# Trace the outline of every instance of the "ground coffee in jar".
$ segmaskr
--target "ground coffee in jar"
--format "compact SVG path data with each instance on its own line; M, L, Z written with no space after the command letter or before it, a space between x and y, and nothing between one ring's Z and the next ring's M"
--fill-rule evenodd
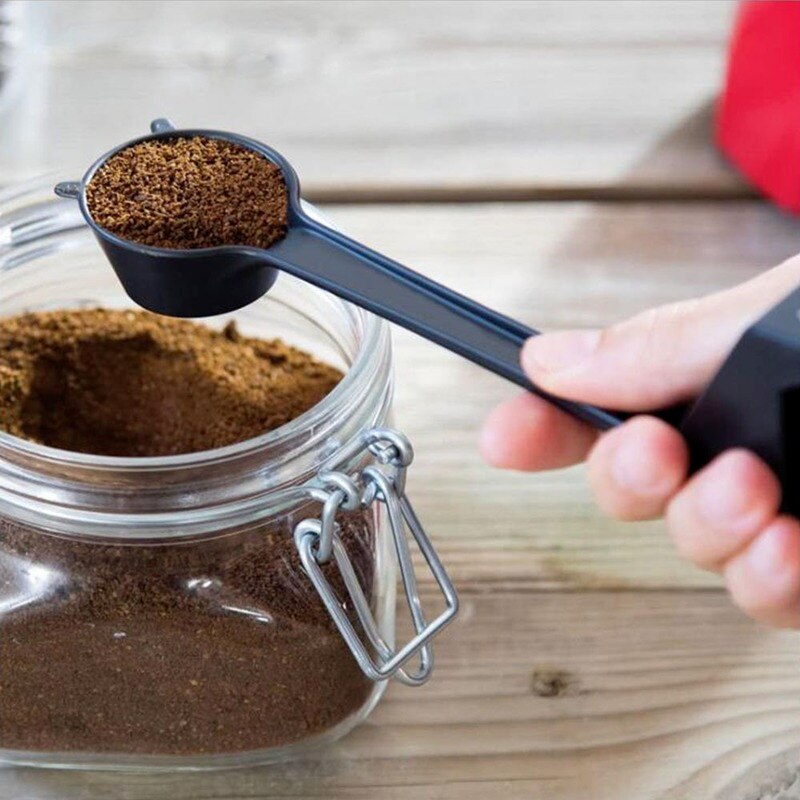
M292 420L324 398L341 379L341 372L278 340L244 338L232 322L221 332L189 321L130 310L97 310L36 313L0 320L0 429L14 435L66 450L115 456L155 456L185 453L225 446L265 433Z
M58 535L5 518L0 519L0 599L5 607L0 620L0 747L20 751L174 755L236 753L291 744L332 728L361 709L373 691L304 574L291 536L294 523L320 510L309 503L288 515L194 539L158 540L144 546ZM283 343L243 337L232 325L219 332L196 324L135 311L86 310L29 314L0 321L0 427L19 437L88 453L143 456L179 453L231 444L283 424L321 400L339 382L340 372ZM370 595L374 579L374 519L365 511L340 515L341 535L365 592ZM344 596L337 573L329 564L324 570L336 592Z

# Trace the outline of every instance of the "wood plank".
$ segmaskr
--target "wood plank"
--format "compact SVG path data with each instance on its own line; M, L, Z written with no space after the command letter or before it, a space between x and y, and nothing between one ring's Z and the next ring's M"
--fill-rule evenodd
M74 165L76 176L103 150L144 132L151 117L167 114L183 125L237 130L272 143L295 162L310 195L321 199L550 197L598 192L610 194L737 196L748 193L741 182L722 162L710 142L711 103L720 83L732 6L729 1L583 2L290 2L119 3L78 1L31 4L31 49L22 66L20 90L0 124L0 174L4 183L51 168Z
M524 204L445 207L427 206L330 209L332 217L352 235L467 294L542 329L608 323L655 304L706 293L741 281L800 250L800 232L795 221L756 202L720 206L711 204L643 205ZM581 468L535 476L498 472L482 463L474 446L480 422L494 403L516 391L501 380L406 332L397 329L397 423L413 438L418 456L408 486L448 566L460 585L499 585L519 588L716 586L716 579L678 562L660 523L622 524L601 519L593 509Z
M369 722L341 743L305 762L275 767L200 774L95 774L14 769L0 773L0 797L4 800L156 800L294 798L480 799L493 796L509 800L639 800L649 798L746 800L796 797L800 748L800 639L794 634L765 631L742 618L718 592L475 594L466 598L461 618L442 638L437 650L438 676L423 690L392 686ZM561 693L549 696L548 687L560 675Z

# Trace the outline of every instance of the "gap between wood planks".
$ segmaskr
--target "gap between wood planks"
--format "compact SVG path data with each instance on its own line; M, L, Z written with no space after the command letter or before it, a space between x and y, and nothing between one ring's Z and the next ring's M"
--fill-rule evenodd
M357 186L347 187L311 188L303 194L312 203L332 205L403 204L478 204L490 202L549 202L656 203L704 203L711 202L730 203L747 202L759 199L760 195L753 189L743 184L726 187L654 187L642 188L626 186L588 187L473 186L455 187L431 186L389 186L382 188Z
M475 579L460 580L456 578L454 582L460 598L491 596L496 597L513 595L518 596L539 596L546 595L579 596L589 594L608 596L633 594L652 595L717 595L726 593L724 586L681 586L671 585L635 586L571 585L545 586L521 583L503 583L498 581ZM434 603L441 593L427 581L420 581L420 596Z

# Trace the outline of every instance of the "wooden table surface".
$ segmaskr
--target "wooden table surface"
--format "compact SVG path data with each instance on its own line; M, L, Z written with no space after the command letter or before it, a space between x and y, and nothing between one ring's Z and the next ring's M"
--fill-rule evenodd
M800 223L761 203L713 150L709 125L732 9L728 2L604 2L353 3L61 3L33 8L38 33L27 59L26 90L0 117L0 176L12 180L57 165L85 163L96 151L143 131L149 119L166 113L180 123L234 128L271 142L295 161L313 198L352 235L485 302L542 328L604 324L652 305L734 284L800 250ZM438 642L436 676L421 690L393 685L368 723L314 760L274 767L192 775L129 775L8 769L0 773L1 800L347 798L564 799L705 798L787 800L800 797L800 637L757 627L731 607L717 579L678 562L661 523L621 524L603 519L593 508L581 468L535 476L497 472L482 464L475 450L476 429L492 404L514 392L508 384L403 331L397 331L397 422L417 446L409 491L461 593L462 615Z

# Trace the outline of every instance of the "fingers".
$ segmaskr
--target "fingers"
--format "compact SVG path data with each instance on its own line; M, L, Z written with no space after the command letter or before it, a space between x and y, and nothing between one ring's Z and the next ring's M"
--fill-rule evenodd
M728 589L735 603L750 616L760 622L775 627L800 627L800 524L796 519L782 516L775 519L740 553L725 564L724 575Z
M779 483L769 468L755 454L742 450L732 450L720 456L693 478L668 507L667 520L676 548L681 556L702 568L717 569L745 547L777 515L781 493Z
M745 450L728 451L687 481L688 454L682 438L675 430L657 418L636 417L598 439L595 433L535 396L525 394L497 408L486 423L481 440L481 450L491 463L515 469L549 469L580 461L590 449L588 473L598 503L607 513L625 520L654 518L665 513L669 529L680 556L700 567L722 573L734 602L755 620L776 627L800 627L800 521L778 514L782 492L775 476L757 456Z
M603 436L592 451L588 462L588 476L598 505L609 515L625 520L643 520L661 516L670 500L685 480L688 468L688 452L684 440L676 430L658 419L643 416L634 418Z
M677 549L684 558L701 567L721 572L734 602L751 617L765 624L782 627L800 627L800 523L791 517L778 515L780 500L780 487L776 478L762 461L748 451L738 450L723 454L689 481L668 506L667 523Z
M597 437L596 432L534 395L527 393L501 404L490 414L483 427L480 438L480 449L485 459L495 466L511 469L526 470L539 470L560 468L582 461Z
M553 394L621 410L655 409L688 399L703 389L744 330L768 308L795 286L800 274L800 259L794 259L735 289L703 298L656 308L601 331L568 331L537 336L529 340L523 349L522 366L533 382Z

